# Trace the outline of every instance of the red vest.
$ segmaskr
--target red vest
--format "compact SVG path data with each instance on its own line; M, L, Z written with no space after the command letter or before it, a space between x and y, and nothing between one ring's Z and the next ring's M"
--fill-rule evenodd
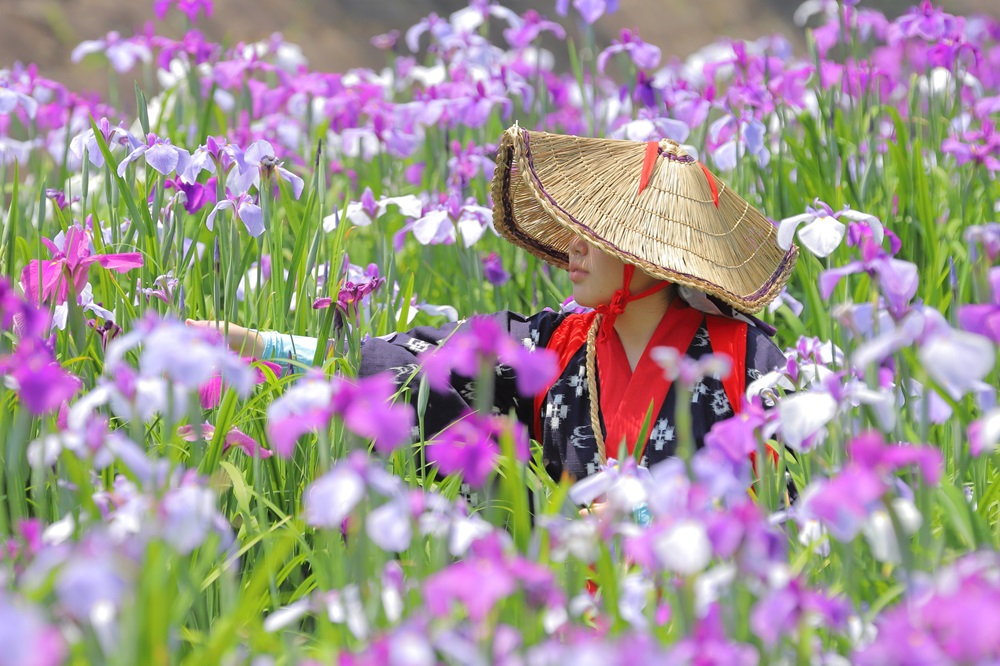
M598 345L597 356L598 371L601 377L601 414L607 430L608 456L612 457L623 438L632 454L651 402L655 419L672 384L648 354L656 346L671 346L686 354L702 321L705 320L713 353L728 355L732 360L732 371L721 383L735 414L740 411L745 390L747 323L735 319L706 314L692 308L680 299L675 298L632 373L617 336ZM596 312L567 316L553 333L547 347L559 354L560 378L571 360L586 343L588 333ZM541 413L551 385L535 396L534 437L541 439ZM599 428L601 424L592 424L593 429Z

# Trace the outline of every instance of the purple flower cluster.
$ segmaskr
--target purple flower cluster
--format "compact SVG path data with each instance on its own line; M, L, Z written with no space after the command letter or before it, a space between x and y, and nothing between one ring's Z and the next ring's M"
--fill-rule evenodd
M336 377L330 380L314 375L308 375L294 384L286 393L268 406L268 434L274 451L284 457L290 457L299 438L310 431L328 428L333 417L340 417L349 431L361 438L374 441L377 451L387 453L409 443L414 421L412 406L392 403L399 389L388 375L376 375L354 381L346 378Z
M494 318L479 316L470 320L463 329L454 335L441 347L425 353L421 356L422 373L435 390L444 391L450 386L451 373L473 378L478 377L484 368L493 368L499 363L513 369L516 374L518 392L525 396L533 396L552 382L558 370L555 353L550 350L534 349L514 340L501 328Z

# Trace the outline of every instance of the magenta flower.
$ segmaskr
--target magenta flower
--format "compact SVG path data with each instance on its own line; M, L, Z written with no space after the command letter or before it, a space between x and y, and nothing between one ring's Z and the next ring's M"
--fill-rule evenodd
M978 552L967 555L935 574L929 584L919 585L907 593L907 597L893 607L884 611L876 620L877 633L873 642L852 655L851 662L863 666L891 664L982 664L995 662L1000 656L1000 635L991 629L1000 623L1000 586L998 582L998 563L995 553Z
M498 440L508 428L514 427L510 435L514 437L516 457L522 461L528 459L528 445L523 429L501 417L491 415L485 416L468 413L439 434L426 447L428 461L438 466L441 472L447 475L458 473L470 485L480 488L494 469L501 450Z
M318 375L307 375L268 407L268 434L275 452L284 457L290 456L299 437L315 429L328 427L332 418L339 415L347 428L356 435L374 441L376 450L387 453L408 443L415 419L411 405L392 403L398 389L389 375L374 375L354 382L339 376L328 382Z
M198 13L203 11L206 17L211 17L213 13L213 4L212 0L154 0L153 9L155 16L162 21L172 6L176 6L177 10L185 15L190 22L193 23L197 20Z
M750 455L756 452L758 443L758 431L770 420L774 420L775 414L761 408L759 397L753 402L745 402L740 413L728 419L714 424L704 438L705 447L722 453L731 464L740 465L747 463Z
M483 558L460 561L434 574L425 581L423 590L425 602L430 613L437 617L447 616L455 603L466 609L473 622L482 621L499 601L508 597L517 589L517 580L502 564Z
M879 432L868 432L855 437L847 448L848 453L854 463L867 469L886 474L911 465L916 465L927 484L933 486L939 482L943 469L943 459L940 449L929 445L901 444L887 444Z
M334 389L332 384L320 375L308 374L304 378L298 381L280 397L274 400L267 408L268 435L274 451L284 457L290 457L294 451L295 444L301 436L320 427L328 426L332 415L330 410Z
M520 587L524 591L527 602L535 606L550 607L563 602L556 588L553 574L547 567L543 567L516 555L510 555L504 552L504 543L499 535L492 533L475 541L467 558L436 573L424 581L423 591L426 605L431 614L437 617L447 616L456 604L465 609L473 622L479 622L485 619L498 602L509 596Z
M997 132L993 124L987 120L983 120L981 129L964 131L957 137L951 137L943 141L941 148L942 152L952 154L959 165L971 162L977 165L985 167L990 173L1000 171L1000 132Z
M199 387L199 400L203 409L213 409L220 403L224 384L222 374L217 374ZM268 361L260 361L251 357L242 359L245 363L254 364L253 369L254 384L258 385L266 381L266 376L261 370L260 365L269 368L279 378L282 373L281 365Z
M940 451L932 446L907 444L899 445L885 443L880 433L870 432L856 437L847 447L851 461L836 476L827 481L820 481L810 486L804 494L802 512L820 519L834 537L842 541L852 540L872 513L881 507L881 500L890 487L888 482L895 471L913 465L918 467L926 483L933 485L937 484L943 471L943 461Z
M356 435L373 441L376 451L386 454L409 443L415 419L412 407L407 404L392 404L398 388L389 374L380 374L359 379L354 384L345 379L340 380L338 389L334 395L332 405L335 413L341 416L347 428Z
M434 389L441 391L448 390L451 371L467 377L477 377L483 365L492 367L499 363L508 365L515 370L518 392L525 396L533 396L552 382L558 372L556 354L548 349L531 350L515 341L490 317L480 316L472 319L442 346L421 356L423 371Z
M108 269L123 273L143 265L143 259L141 253L128 253L91 255L89 233L78 223L74 223L64 234L60 232L53 241L42 237L41 241L49 250L53 259L40 261L32 259L22 271L21 281L29 302L38 303L41 290L41 302L65 303L71 283L76 294L80 293L87 281L87 273L90 265L95 262Z

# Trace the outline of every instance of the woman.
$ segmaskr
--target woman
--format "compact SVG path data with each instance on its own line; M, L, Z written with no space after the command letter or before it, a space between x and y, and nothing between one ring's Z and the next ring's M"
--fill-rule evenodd
M775 226L671 140L644 143L574 137L522 130L515 125L502 135L493 182L494 226L506 239L555 266L568 270L576 303L595 309L585 314L543 312L528 318L508 312L493 315L512 336L528 345L552 349L559 355L561 372L552 386L535 396L518 395L512 370L502 365L496 373L495 406L503 413L513 410L542 444L544 463L551 476L581 478L595 472L623 441L631 453L652 404L652 417L641 460L648 466L675 454L677 443L674 422L677 392L651 357L651 349L666 345L695 358L714 352L728 354L734 361L734 373L724 381L706 376L690 390L691 433L697 446L714 423L734 415L748 381L784 363L784 357L768 337L765 324L744 315L760 309L779 293L794 266L797 248L784 252L777 246ZM459 324L437 329L426 327L364 343L359 373L365 375L390 369L401 381L413 375L417 355L444 341ZM425 415L425 427L433 433L460 416L472 403L472 378L453 375L451 391L434 395ZM301 348L296 357L311 360L310 340L230 327L230 345L252 349L260 357L286 356L290 342Z

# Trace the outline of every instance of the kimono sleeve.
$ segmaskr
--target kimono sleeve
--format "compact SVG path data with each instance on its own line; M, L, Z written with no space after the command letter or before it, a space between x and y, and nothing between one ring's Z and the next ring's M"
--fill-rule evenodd
M769 336L757 327L749 326L748 330L746 352L746 386L770 371L784 368L786 364L786 357Z
M406 332L370 339L362 343L359 376L367 376L384 372L391 373L398 386L410 383L412 399L415 407L419 382L419 355L447 342L448 338L461 330L465 323L451 323L439 328L419 327ZM449 389L443 392L431 391L427 408L424 414L424 435L428 436L441 430L469 410L475 402L475 378L452 372ZM563 315L552 311L544 311L530 317L507 311L490 314L500 325L501 329L529 348L545 346ZM507 365L499 364L494 375L493 406L495 413L508 413L513 410L521 421L530 424L531 412L534 397L518 394L515 371Z

